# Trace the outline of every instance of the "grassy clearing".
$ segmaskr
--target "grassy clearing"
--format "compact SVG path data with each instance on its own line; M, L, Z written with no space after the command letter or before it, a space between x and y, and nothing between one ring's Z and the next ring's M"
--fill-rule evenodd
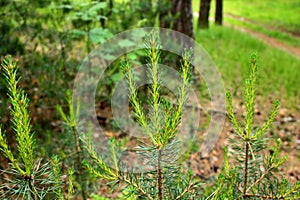
M235 91L241 91L245 76L248 72L249 55L253 52L257 52L259 59L260 66L261 64L259 90L264 100L273 94L280 98L285 107L295 107L300 98L300 93L297 88L300 84L300 61L288 53L269 46L261 41L246 34L228 27L220 27L212 25L209 30L201 30L196 33L196 40L206 49L218 66L223 78L226 88ZM233 14L237 16L246 17L250 20L258 21L258 24L243 22L225 16L225 21L235 25L243 26L248 28L265 34L275 38L292 46L300 47L300 40L280 31L283 29L289 31L295 32L300 30L300 15L296 15L300 12L300 2L297 0L288 0L287 2L278 0L251 0L247 1L241 0L224 0L224 12ZM193 0L193 9L194 13L199 13L199 1ZM215 5L215 1L212 0L211 5L210 17L214 19ZM269 30L260 25L265 24L272 26L278 30ZM195 17L195 27L198 19Z
M300 34L300 0L285 0L287 1L279 0L246 0L248 1L242 0L224 0L224 13L231 13L238 16L243 16L255 21L259 21L260 23L264 23L269 26L273 26L281 29Z
M235 0L224 0L224 21L230 24L247 28L264 34L274 38L291 46L296 47L300 47L300 37L294 37L290 34L295 34L300 35L300 15L297 13L300 13L300 0L289 0L285 1L279 0ZM199 0L193 0L193 9L194 13L199 13ZM214 18L215 10L215 0L212 0L211 5L210 18ZM240 20L227 16L225 14L232 14L236 16L241 18Z
M246 34L238 31L231 28L225 27L211 26L210 30L199 30L196 34L196 39L207 51L218 66L223 78L226 89L230 89L232 91L242 91L243 81L248 71L249 56L255 51L258 55L258 62L260 66L259 91L264 100L271 96L281 98L284 107L294 107L300 98L300 92L297 87L300 85L300 69L299 71L300 61L295 58L288 53L282 51L271 47L265 44L261 41Z

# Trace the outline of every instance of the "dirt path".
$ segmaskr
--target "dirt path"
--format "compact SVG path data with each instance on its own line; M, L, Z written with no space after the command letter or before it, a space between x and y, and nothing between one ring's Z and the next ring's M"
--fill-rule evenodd
M225 23L225 26L228 26L243 32L248 33L253 36L263 41L268 45L285 51L288 52L300 60L300 48L290 46L274 38L259 32L243 27L239 26L235 26L229 23ZM244 21L247 19L239 17L231 15L226 14L225 16L233 18L237 20ZM247 20L247 22L252 23L254 22L251 20ZM290 35L290 36L294 37L298 37L291 34ZM271 28L267 26L266 28L272 30Z
M268 45L285 51L288 52L300 60L300 48L292 47L276 39L266 35L259 32L254 31L243 27L233 26L230 24L224 24L227 26L233 27L233 28L243 32L248 33L253 36L263 41Z
M272 26L269 25L264 23L247 18L235 15L231 13L224 13L224 16L227 17L232 18L236 20L253 24L263 27L266 29L280 32L285 32L283 33L287 34L292 37L300 38L300 34L296 32L292 32L285 29Z

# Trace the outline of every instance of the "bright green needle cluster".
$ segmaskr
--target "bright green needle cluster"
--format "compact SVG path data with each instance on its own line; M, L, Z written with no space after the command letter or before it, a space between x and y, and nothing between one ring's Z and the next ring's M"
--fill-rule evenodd
M190 77L191 67L191 51L185 50L182 55L181 67L182 75L182 82L178 92L179 93L177 101L177 105L171 105L171 103L160 96L160 90L161 80L159 60L161 47L159 38L157 33L151 32L146 39L145 44L148 63L148 75L150 79L151 86L149 87L150 91L149 104L149 114L147 117L138 97L132 64L127 60L123 62L123 70L127 79L130 92L130 101L134 111L136 118L143 130L149 137L154 145L160 149L161 149L171 142L171 140L175 138L177 129L181 121L182 114L186 100Z
M3 62L2 65L4 72L5 79L7 82L9 94L10 101L11 105L10 110L12 118L13 129L16 136L17 145L19 154L17 160L9 148L4 133L0 130L0 149L3 153L3 154L22 175L29 177L31 177L34 167L34 144L35 142L33 137L34 135L31 130L30 119L30 115L28 109L29 100L22 89L18 85L20 78L17 77L17 63L13 61L12 57L6 57Z
M253 124L254 122L254 111L256 98L257 94L256 93L257 90L256 85L257 79L257 75L258 68L256 62L256 56L254 53L251 58L250 73L249 78L245 82L245 101L246 111L245 124L244 126L240 125L236 118L234 111L232 102L232 98L230 92L226 93L228 105L227 103L228 116L237 134L244 139L248 141L257 139L264 135L270 127L276 116L279 108L279 101L275 100L268 118L263 126L257 130L254 130Z

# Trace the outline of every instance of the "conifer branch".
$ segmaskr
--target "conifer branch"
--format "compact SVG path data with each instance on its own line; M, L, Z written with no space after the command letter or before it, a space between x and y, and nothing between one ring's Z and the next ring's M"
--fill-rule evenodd
M245 87L245 94L246 114L246 123L245 127L246 137L249 138L252 130L253 129L253 125L254 109L256 97L256 85L257 73L256 56L257 55L253 54L251 60L250 72L250 76L249 79L246 80Z
M13 127L16 137L19 155L20 155L20 158L24 165L24 170L19 166L5 143L7 144L3 135L0 139L1 145L7 157L21 174L31 177L34 166L34 142L33 135L31 128L30 119L31 121L30 115L28 109L29 104L29 100L22 89L18 87L18 85L20 78L17 78L17 72L18 70L17 63L13 61L12 57L10 56L5 58L2 64L4 71L4 75L8 85L9 94L10 101L12 105L10 109L12 115L12 119Z
M148 68L149 75L152 82L150 102L152 106L153 112L152 111L153 117L151 118L153 125L153 129L156 140L161 140L159 132L160 130L160 124L159 117L160 113L159 108L160 102L159 98L160 86L159 65L158 63L160 55L160 47L161 49L160 42L158 36L158 34L152 31L146 39L145 44L146 48L146 52L149 61Z
M154 198L141 187L137 184L131 181L125 177L124 176L120 176L119 179L124 181L124 182L138 190L140 193L141 191L141 194L145 196L150 200L154 200Z
M233 105L232 101L232 97L229 91L228 93L227 91L226 95L227 99L227 103L228 117L232 124L234 129L239 136L242 137L244 136L244 133L237 120L234 113Z
M280 104L278 100L274 101L274 102L272 106L272 109L269 115L268 119L264 125L257 131L256 136L256 137L260 137L262 135L271 127L272 123L276 117L277 115L277 114Z
M136 84L135 84L133 72L131 63L128 61L124 61L122 64L123 71L124 71L128 82L130 93L130 101L134 109L134 111L140 124L144 129L146 132L146 133L150 138L153 144L157 144L157 142L154 137L152 132L150 130L142 107L138 101L137 97Z
M190 179L188 184L185 188L182 193L175 198L175 200L178 200L182 198L186 193L190 192L192 188L199 184L198 182L194 182L193 184L192 180L194 179Z

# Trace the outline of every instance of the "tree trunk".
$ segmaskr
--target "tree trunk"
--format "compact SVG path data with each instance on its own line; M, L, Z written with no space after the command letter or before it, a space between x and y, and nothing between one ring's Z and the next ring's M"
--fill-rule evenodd
M158 4L160 27L165 28L171 28L176 31L180 32L187 35L192 38L194 38L193 22L192 1L193 0L172 0L170 5L170 0L160 0ZM172 17L172 19L169 18L170 14Z
M209 16L210 6L211 0L201 0L200 5L199 15L198 22L198 28L208 28L209 26Z
M177 0L176 10L173 16L176 16L179 12L179 16L175 22L173 28L173 30L175 30L185 34L192 38L194 38L193 25L193 21L192 4L192 0Z
M215 20L215 24L220 25L222 25L223 17L223 0L216 0L216 5Z
M177 31L186 35L193 39L194 39L193 19L192 4L192 0L159 0L158 9L160 23L160 27L165 28L170 28L173 30ZM182 52L186 49L194 48L193 40L186 41L179 41L183 39L182 37L176 38L178 36L174 31L170 37L170 41L172 42L176 41L176 45L180 45ZM181 56L176 56L178 57L173 59L169 62L172 63L175 61L174 65L180 66Z

